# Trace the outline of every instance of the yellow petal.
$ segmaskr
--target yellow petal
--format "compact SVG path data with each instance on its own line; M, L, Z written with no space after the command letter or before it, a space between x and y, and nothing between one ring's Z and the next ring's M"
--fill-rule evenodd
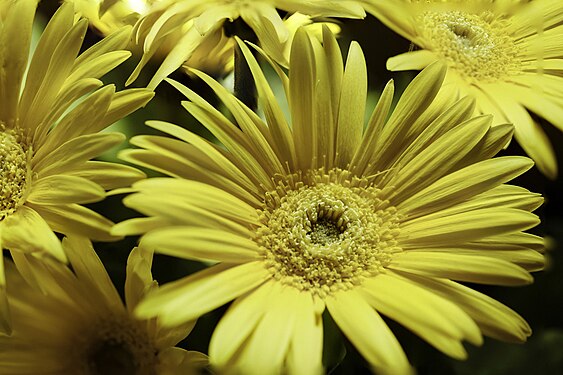
M354 290L349 290L334 295L326 299L326 305L333 319L347 337L375 370L380 374L392 374L397 375L413 373L406 356L396 338L387 325L376 311Z
M218 229L184 226L172 226L153 230L143 236L141 244L159 253L182 258L187 259L207 261L216 261L234 263L242 263L260 259L259 248L255 242L247 238Z
M479 329L473 320L462 310L457 306L449 301L428 291L421 287L395 275L389 275L381 274L364 282L363 294L369 304L381 313L405 326L420 336L438 349L458 359L466 359L466 353L458 341L467 340L476 345L482 345L482 338ZM461 347L461 351L456 350Z
M165 326L180 324L194 319L222 305L255 288L271 277L271 273L265 268L262 262L252 262L235 266L222 264L214 266L180 280L165 285L149 295L137 306L136 313L139 317L144 318L159 316L161 323Z
M38 1L36 0L25 0L7 5L8 13L0 26L0 66L2 66L2 78L0 81L0 118L6 122L11 122L16 120L16 116L23 77L27 64L29 53L34 16Z
M361 141L364 124L365 110L367 90L367 72L365 60L360 46L354 41L350 46L344 74L339 104L338 119L336 131L336 155L335 166L342 168L346 168L351 161L357 147ZM320 93L317 95L328 95L325 93Z
M463 309L475 320L485 335L504 341L513 342L524 342L531 333L530 327L523 318L509 308L495 300L487 296L472 289L449 280L429 279L430 278L413 275L408 275L409 278L440 295L459 305Z
M540 223L538 217L528 212L511 208L495 207L473 210L461 210L450 215L447 210L455 210L455 205L452 209L438 211L432 215L428 215L401 224L401 244L416 247L429 245L434 246L445 244L450 246L494 235L526 230Z
M38 179L34 182L30 193L27 199L29 202L41 205L77 203L88 203L100 201L105 198L105 191L97 184L86 179L80 177L60 175L55 175Z
M266 311L266 305L264 302L271 294L275 281L268 281L254 290L236 299L219 322L214 331L209 346L209 352L212 365L218 368L224 368L232 362L233 358L245 343L247 339L257 326Z
M429 50L424 49L422 50L408 52L394 56L388 59L386 64L386 68L391 71L417 70L421 70L435 61L439 59L439 57Z
M59 240L42 216L38 212L31 208L25 205L18 208L15 213L5 218L2 223L2 238L3 246L8 249L12 249L30 253L35 252L44 252L63 262L67 261Z
M39 213L47 221L54 231L65 234L70 233L81 235L97 241L115 241L120 239L120 237L110 235L109 232L114 223L101 215L87 208L77 204L55 205L35 205L30 203L29 206Z
M532 283L533 279L531 275L523 268L504 260L486 256L486 251L479 255L464 255L455 253L424 251L415 250L397 254L394 258L389 268L412 273L419 275L485 284L513 286L511 285L523 285Z
M478 194L489 190L494 186L502 184L523 173L534 165L532 161L526 158L513 156L486 160L479 163L474 164L443 177L431 185L420 191L399 204L397 207L409 213L410 218L431 213L452 205L461 202Z

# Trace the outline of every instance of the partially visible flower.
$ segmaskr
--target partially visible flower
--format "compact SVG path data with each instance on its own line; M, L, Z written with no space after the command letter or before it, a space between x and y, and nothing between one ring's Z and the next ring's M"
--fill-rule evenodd
M321 42L298 30L292 48L288 78L279 65L274 66L284 86L291 114L288 120L258 64L245 44L240 45L256 80L264 121L208 75L194 72L210 85L232 114L232 121L191 90L170 80L190 100L182 105L219 139L219 146L173 124L156 121L147 123L173 137L138 136L130 142L143 148L121 153L125 160L163 172L174 178L152 178L132 184L136 192L125 198L123 203L149 217L124 221L113 228L115 235L142 234L142 244L158 252L182 258L218 262L207 269L167 285L146 297L135 310L142 318L158 316L164 325L175 325L190 320L234 300L214 331L210 345L210 362L215 368L246 374L316 374L322 372L323 333L322 314L326 308L339 327L378 373L403 374L412 371L400 344L379 314L397 321L446 354L462 360L467 354L461 341L481 344L483 334L502 340L524 342L532 330L519 315L498 302L455 281L502 285L520 285L532 282L530 272L543 268L542 238L523 232L540 222L532 212L543 202L539 195L505 183L533 166L531 159L520 157L493 157L511 139L512 125L491 126L491 116L473 116L474 100L438 94L446 69L439 63L429 66L409 85L391 114L393 83L388 84L369 121L364 128L367 76L364 57L358 43L351 44L345 65L335 37L325 28Z
M68 374L79 375L160 375L193 374L207 364L206 356L198 352L188 351L174 346L188 335L193 326L193 322L170 329L162 327L156 319L140 320L133 316L132 311L143 296L157 287L151 276L152 253L140 248L133 249L128 260L125 287L126 307L87 238L70 236L63 240L63 246L73 270L57 262L42 262L30 256L30 263L42 291L30 287L17 272L13 264L7 261L8 294L14 317L13 325L14 331L12 337L0 337L0 373L26 375Z
M291 13L299 12L312 17L338 17L361 18L365 16L365 12L356 0L312 0L308 1L294 0L163 0L155 3L151 10L140 19L135 26L134 37L137 43L143 45L144 56L127 82L130 83L135 80L143 67L167 40L169 35L182 30L182 37L177 41L147 87L153 89L165 78L189 59L196 50L207 40L218 40L225 32L223 27L226 21L234 21L240 18L252 29L262 47L273 59L282 64L287 63L284 53L285 44L289 39L289 31L278 13L278 9ZM188 22L193 22L192 27L185 28Z
M117 164L90 160L123 141L125 137L118 133L99 133L106 127L147 103L154 94L144 88L115 92L115 85L105 85L98 79L128 58L131 53L121 49L127 45L130 30L119 31L78 55L87 26L87 20L75 21L72 6L68 4L62 6L48 24L28 64L32 28L37 0L10 0L1 2L3 18L0 24L0 162L0 249L9 249L18 267L26 268L24 253L32 253L38 256L48 254L64 262L66 258L55 233L76 233L98 240L112 240L117 238L109 234L112 222L80 204L99 201L105 198L106 190L126 186L144 177L143 173L133 168ZM5 306L5 286L0 257L0 331L9 332L9 320Z
M74 3L76 12L89 19L92 26L103 34L107 35L126 25L132 26L136 24L138 20L147 14L162 1L156 0L119 0L115 1L101 0L96 1L86 0L64 0ZM192 53L187 60L182 63L182 67L188 74L190 69L197 69L205 72L213 76L220 77L230 73L235 65L233 60L235 44L234 39L225 35L223 28L211 37L202 39L200 44ZM340 26L330 19L315 19L297 12L282 20L288 32L287 42L282 44L282 53L285 60L289 60L290 43L296 30L301 26L305 26L320 37L322 26L327 24L336 35L340 30ZM164 37L162 43L153 54L156 60L165 58L194 24L195 20L191 19ZM131 45L130 49L136 49L136 45Z
M451 92L458 91L463 95L473 95L477 100L477 111L494 114L496 123L513 123L515 127L515 138L544 174L550 178L557 177L557 163L553 148L547 136L531 113L546 119L558 128L563 130L563 96L560 91L563 86L563 8L561 0L507 1L474 0L462 1L450 1L364 0L366 10L374 15L389 27L421 48L390 58L387 63L388 70L421 69L437 60L445 61L449 67L444 87Z

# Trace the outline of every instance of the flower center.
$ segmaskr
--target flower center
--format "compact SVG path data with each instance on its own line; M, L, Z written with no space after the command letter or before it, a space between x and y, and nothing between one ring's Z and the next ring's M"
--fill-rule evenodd
M31 153L26 146L22 136L19 132L12 130L6 130L3 124L0 122L0 221L16 211L17 208L24 203L26 188L30 179L31 173L29 166L29 161Z
M508 23L506 19L501 19L488 12L478 14L469 14L458 11L451 11L447 12L427 12L422 14L420 19L423 35L430 40L435 51L448 61L450 65L461 75L471 80L480 81L494 81L519 71L519 51L513 39L507 29Z
M364 179L349 179L349 172L334 169L326 173L322 171L310 171L305 177L298 174L286 177L278 186L277 190L267 193L264 208L260 211L262 226L258 228L255 240L261 247L267 266L275 278L300 290L307 290L320 296L357 285L365 278L381 272L391 259L392 254L401 251L396 242L399 218L394 207L382 198L382 191Z
M157 351L145 328L146 323L134 320L126 316L121 317L115 316L110 316L93 324L90 331L81 338L82 342L76 345L77 363L81 370L78 374L91 375L156 375L157 357Z

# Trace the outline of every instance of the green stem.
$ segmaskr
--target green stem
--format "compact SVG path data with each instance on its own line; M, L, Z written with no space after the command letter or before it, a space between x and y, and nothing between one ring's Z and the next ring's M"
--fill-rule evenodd
M247 105L251 110L256 111L257 107L257 92L255 83L250 69L238 44L235 46L234 57L234 95ZM244 41L249 41L256 44L257 39L256 35L252 29L243 21L239 18L232 23L231 35L235 35Z

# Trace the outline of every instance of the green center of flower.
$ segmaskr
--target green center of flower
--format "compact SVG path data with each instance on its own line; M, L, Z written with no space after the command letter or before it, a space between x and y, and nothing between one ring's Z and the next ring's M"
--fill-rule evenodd
M20 134L16 131L12 130L5 130L4 126L0 122L0 221L1 221L16 210L24 201L26 189L31 174L28 162L30 152L28 152Z
M268 267L276 279L302 290L308 290L320 296L361 283L364 278L378 274L390 262L392 254L401 250L397 245L395 239L398 234L398 216L394 207L390 207L387 201L383 200L381 190L371 185L364 179L349 180L347 171L333 170L328 173L313 171L306 176L292 176L279 184L276 190L267 194L268 199L264 209L260 212L263 225L257 231L256 242L260 245Z
M92 324L91 331L80 339L84 341L77 345L79 366L82 371L78 374L91 375L156 375L157 357L157 352L154 344L148 335L145 323L133 320L127 316L120 317L110 316L105 319Z
M458 11L450 11L448 12L427 12L422 15L420 21L422 28L423 36L430 41L435 52L444 57L457 72L466 78L478 81L494 81L502 78L519 70L519 51L513 39L507 29L508 24L507 20L496 17L490 12L479 14L470 14Z

